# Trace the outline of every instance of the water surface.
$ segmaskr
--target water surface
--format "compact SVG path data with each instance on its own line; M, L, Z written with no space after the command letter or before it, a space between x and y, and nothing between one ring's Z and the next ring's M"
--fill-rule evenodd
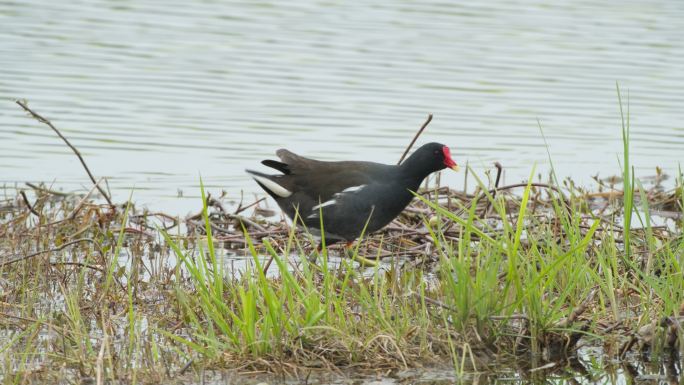
M68 191L88 189L90 184L73 153L45 126L25 116L12 99L27 98L32 108L49 118L81 150L96 176L107 176L116 201L123 201L133 188L136 202L180 214L196 210L200 174L214 195L223 189L234 199L260 191L243 172L281 147L328 160L359 159L394 163L429 112L436 116L419 142L439 141L450 145L457 161L483 171L497 160L506 167L506 183L526 178L536 162L542 172L548 169L547 153L537 123L543 125L558 174L586 182L594 175L608 176L619 172L620 118L615 86L618 81L629 98L633 145L632 160L639 175L652 175L657 165L672 173L678 167L684 145L684 2L676 0L577 1L501 0L466 3L425 2L235 1L136 1L86 0L65 2L28 0L0 2L0 185L44 181ZM463 175L449 174L445 182L462 189Z

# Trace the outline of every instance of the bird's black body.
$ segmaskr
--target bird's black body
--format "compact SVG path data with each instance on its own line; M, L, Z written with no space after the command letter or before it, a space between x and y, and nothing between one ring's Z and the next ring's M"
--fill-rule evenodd
M261 163L280 171L283 175L269 175L253 171L247 170L265 191L274 198L283 211L293 220L298 215L297 223L301 221L313 232L320 230L322 220L326 243L331 244L338 241L352 241L361 235L363 231L369 233L379 230L400 214L413 198L412 191L416 191L424 179L431 173L449 167L457 167L450 157L448 147L437 143L430 143L421 147L400 165L390 165L361 161L325 162L302 157L284 149L280 149L276 153L281 161L265 160Z

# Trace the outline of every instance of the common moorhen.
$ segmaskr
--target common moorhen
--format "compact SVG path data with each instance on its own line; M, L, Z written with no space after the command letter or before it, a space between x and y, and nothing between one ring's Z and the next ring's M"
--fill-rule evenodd
M263 159L262 163L283 173L278 175L270 175L251 170L246 170L267 193L273 197L283 211L294 221L302 221L313 234L320 235L321 216L327 245L341 241L350 242L360 236L365 227L366 234L381 229L399 215L408 204L424 179L430 174L448 167L457 170L458 166L451 157L449 147L438 143L428 143L419 148L400 165L388 165L364 161L345 161L333 162L316 160L303 157L284 149L279 149L276 153L281 161ZM295 219L298 212L300 219Z

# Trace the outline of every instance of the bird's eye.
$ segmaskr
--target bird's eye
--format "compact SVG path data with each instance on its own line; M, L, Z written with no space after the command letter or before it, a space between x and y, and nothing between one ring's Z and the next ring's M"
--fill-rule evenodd
M440 154L439 153L439 150L435 150L434 153L436 155Z

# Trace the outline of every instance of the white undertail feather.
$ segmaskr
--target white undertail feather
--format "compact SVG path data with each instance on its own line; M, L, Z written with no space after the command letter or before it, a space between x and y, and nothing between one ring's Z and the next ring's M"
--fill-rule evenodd
M269 190L275 194L283 198L289 197L293 193L274 181L265 177L257 175L253 173L249 173L256 181L260 183Z
M358 192L359 190L363 189L366 185L364 184L362 185L361 185L349 187L343 190L342 193Z
M336 203L336 201L337 200L333 199L322 203L313 207L312 206L312 211L315 211L319 209L327 206L332 205Z

